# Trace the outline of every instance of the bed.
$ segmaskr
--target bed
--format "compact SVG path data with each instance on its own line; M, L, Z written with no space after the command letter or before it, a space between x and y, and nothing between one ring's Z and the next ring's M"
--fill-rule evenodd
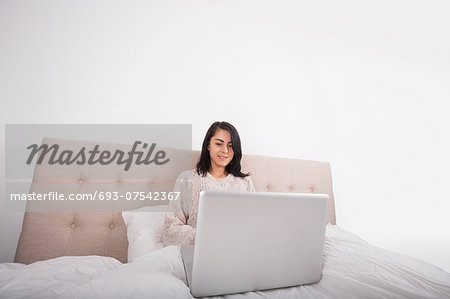
M14 263L0 264L0 298L192 298L187 286L179 246L163 246L160 239L165 205L145 206L136 202L136 210L122 213L118 211L104 212L25 212L24 220ZM375 247L337 225L336 220L330 165L326 162L244 155L242 163L243 170L251 173L256 190L260 192L300 192L325 193L329 195L328 220L325 242L322 280L315 284L271 290L245 293L224 296L228 298L450 298L450 274L435 266L419 260ZM79 191L96 187L124 192L129 188L126 178L138 176L139 190L152 191L153 172L136 168L125 176L123 170L111 164L106 172L113 175L99 182L99 171L90 167L77 167L69 171L57 171L57 176ZM56 170L43 165L36 165L30 192L45 189L44 178ZM81 142L50 139L45 139L43 143L57 143L67 148L80 148ZM196 163L199 151L193 151L191 167Z

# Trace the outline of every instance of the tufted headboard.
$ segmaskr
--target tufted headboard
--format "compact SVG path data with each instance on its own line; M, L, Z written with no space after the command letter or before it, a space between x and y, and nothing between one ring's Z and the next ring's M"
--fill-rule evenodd
M121 212L25 212L22 229L16 251L15 262L28 264L37 261L63 256L97 255L113 257L122 262L127 262L127 254L128 244L125 224L121 216ZM336 224L334 200L332 186L331 172L329 163L305 160L267 157L250 155L244 155L242 161L242 168L244 172L250 172L257 192L290 192L303 193L307 192L328 194L330 198L328 209L328 221L332 224ZM77 169L78 173L70 173L74 186L81 183L80 177L89 178L90 167ZM106 183L94 182L90 185L103 184L101 188L117 188L119 181L113 181ZM31 190L46 188L37 180L33 180ZM193 151L192 168L196 164L200 151ZM142 190L151 191L150 186L142 184ZM40 173L36 168L35 177Z

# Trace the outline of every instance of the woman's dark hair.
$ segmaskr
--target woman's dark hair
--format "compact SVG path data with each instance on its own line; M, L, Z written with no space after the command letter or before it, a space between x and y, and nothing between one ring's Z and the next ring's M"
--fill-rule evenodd
M207 132L204 139L201 153L200 158L196 166L196 170L199 175L206 176L207 172L211 169L211 161L210 154L208 148L211 139L219 128L228 131L231 137L232 147L234 154L233 158L230 162L226 167L226 171L236 177L244 177L249 176L249 173L246 174L241 172L241 166L240 162L242 157L241 143L240 138L238 132L234 126L227 122L214 122L210 127Z

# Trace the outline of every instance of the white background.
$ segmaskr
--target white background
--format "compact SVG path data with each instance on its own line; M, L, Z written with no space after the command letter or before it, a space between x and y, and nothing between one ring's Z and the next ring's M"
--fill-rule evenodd
M450 123L448 103L450 99L450 6L447 1L296 1L236 0L114 1L40 1L0 0L0 74L1 124L10 123L193 123L193 147L198 150L207 129L214 120L225 120L234 124L240 132L244 153L326 161L331 162L338 225L377 246L425 260L450 271L450 227L448 217L450 205ZM7 212L1 199L0 208L0 262L12 262L21 226L22 214ZM0 133L0 168L4 169L4 129ZM0 178L4 184L4 172L0 171Z

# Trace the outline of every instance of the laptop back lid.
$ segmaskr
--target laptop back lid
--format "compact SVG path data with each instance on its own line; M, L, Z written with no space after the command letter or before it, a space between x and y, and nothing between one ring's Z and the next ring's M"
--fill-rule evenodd
M321 276L328 195L324 194L275 193L257 192L236 192L202 191L200 195L196 237L190 289L194 296L208 296L292 286L317 282Z

